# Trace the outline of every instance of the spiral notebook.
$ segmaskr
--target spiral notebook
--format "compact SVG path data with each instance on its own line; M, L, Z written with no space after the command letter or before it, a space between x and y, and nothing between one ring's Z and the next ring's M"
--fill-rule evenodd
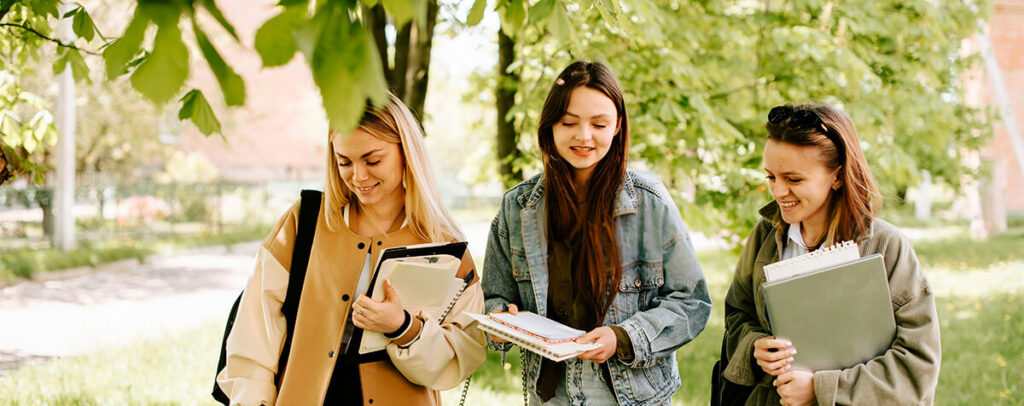
M463 279L456 276L462 263L461 258L447 254L431 254L389 258L387 249L382 255L383 260L378 265L374 281L381 281L373 283L372 292L369 296L373 299L381 301L384 297L384 280L388 280L401 299L402 306L412 314L416 314L421 310L429 316L431 320L443 321L464 291L475 276L473 271ZM381 333L365 331L358 353L362 354L385 349L389 340ZM430 248L425 246L400 247L399 250Z
M861 258L854 242L848 241L828 248L769 265L764 268L767 281L762 286L772 332L777 337L790 340L798 351L792 363L794 368L812 371L847 368L867 361L887 351L895 337L896 329L886 270L881 255L875 254Z
M600 347L600 343L577 343L571 340L584 334L584 331L571 328L555 321L529 312L520 312L514 316L508 313L497 313L490 315L466 313L478 321L478 328L487 333L511 342L527 350L538 354L554 361L559 362Z

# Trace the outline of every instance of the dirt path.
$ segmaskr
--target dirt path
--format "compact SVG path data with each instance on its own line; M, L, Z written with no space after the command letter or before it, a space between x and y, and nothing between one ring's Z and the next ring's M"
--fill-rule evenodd
M0 290L0 377L24 364L43 361L50 358L84 353L100 348L121 346L139 339L187 329L214 319L223 319L252 270L253 260L258 244L254 242L234 245L229 252L225 247L205 248L149 257L144 265L134 261L125 261L98 267L91 272L70 271L67 279L23 282Z

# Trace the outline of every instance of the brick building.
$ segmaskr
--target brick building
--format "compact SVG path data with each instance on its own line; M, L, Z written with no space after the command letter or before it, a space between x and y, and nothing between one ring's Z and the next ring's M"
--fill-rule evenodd
M996 61L999 68L1019 132L1024 134L1024 23L1024 0L997 0L994 4L992 15L986 27ZM983 193L983 200L1001 197L1006 211L1015 214L1024 214L1024 176L1018 168L1018 157L1015 156L1010 134L1001 120L993 121L994 136L988 146L982 152L982 157L993 169L993 183L989 192ZM998 101L993 91L992 75L984 74L976 78L969 86L969 102L991 106L994 111L998 111ZM978 47L977 41L973 41L973 46ZM990 202L985 202L986 208Z

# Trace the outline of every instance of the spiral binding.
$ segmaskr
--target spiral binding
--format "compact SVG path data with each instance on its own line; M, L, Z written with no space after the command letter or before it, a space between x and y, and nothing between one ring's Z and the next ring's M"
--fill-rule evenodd
M764 273L769 281L783 277L797 274L812 270L831 261L835 258L839 258L849 255L859 257L857 250L857 244L851 240L847 240L815 251L764 266Z

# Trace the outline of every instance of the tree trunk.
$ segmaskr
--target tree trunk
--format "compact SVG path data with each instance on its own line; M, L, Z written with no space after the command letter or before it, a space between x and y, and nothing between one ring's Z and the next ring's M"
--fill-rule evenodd
M428 88L432 41L439 8L437 0L428 0L426 21L422 33L419 26L414 27L414 45L410 50L410 54L408 70L408 80L411 80L411 85L407 90L404 101L422 125L425 113L424 107L426 95Z
M388 55L389 47L386 36L387 18L382 4L378 3L375 7L367 8L364 4L362 7L368 27L374 38L381 60L381 64L386 78L390 78L392 74Z
M54 190L47 188L40 188L35 191L34 198L43 212L42 225L44 236L52 241L54 234L53 192Z
M394 65L391 71L389 83L392 92L399 98L405 101L407 92L406 85L409 60L410 40L414 22L408 22L402 29L398 31L394 48Z
M3 146L0 144L0 185L3 185L8 179L12 177L13 171L9 166L6 156L3 150Z
M515 41L499 29L499 45L498 82L496 93L497 125L497 157L500 163L499 174L507 189L522 181L523 176L522 171L514 167L514 162L521 154L517 147L517 136L513 118L508 118L509 112L514 105L517 86L519 79L518 74L508 70L514 60L514 53Z

